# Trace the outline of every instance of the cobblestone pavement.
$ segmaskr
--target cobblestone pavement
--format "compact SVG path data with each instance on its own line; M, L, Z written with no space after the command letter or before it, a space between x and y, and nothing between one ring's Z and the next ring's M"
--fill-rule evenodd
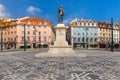
M88 56L85 58L71 58L67 57L49 58L35 58L34 55L40 52L39 50L37 51L30 51L22 52L24 51L10 52L0 53L0 80L120 80L120 53L114 53L103 51L95 51L91 50L91 51L82 50L80 51L78 50L74 51L78 54L82 52L82 53L86 53Z

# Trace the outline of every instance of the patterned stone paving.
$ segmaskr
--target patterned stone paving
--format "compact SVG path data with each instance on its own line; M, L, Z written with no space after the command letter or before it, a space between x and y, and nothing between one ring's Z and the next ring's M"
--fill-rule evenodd
M4 54L0 55L0 80L120 80L120 54L116 55L109 54L108 56L104 55L99 55L99 56L92 54L89 56L85 58L79 58L75 57L71 58L67 57L62 57L54 58L56 57L48 58L35 58L34 56L30 56L32 54L26 53L26 54L20 53L14 54L16 53L11 53L13 54ZM29 58L27 58L27 54L29 56ZM5 56L9 58L5 59Z

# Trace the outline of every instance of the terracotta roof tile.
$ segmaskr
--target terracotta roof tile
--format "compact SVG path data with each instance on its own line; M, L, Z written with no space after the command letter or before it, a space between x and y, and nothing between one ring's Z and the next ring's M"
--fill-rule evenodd
M21 23L19 24L27 24L28 21L30 21L30 25L38 25L39 22L41 22L43 26L45 21L47 24L45 25L49 26L53 25L48 21L41 18L27 18L25 19L24 19L20 21Z

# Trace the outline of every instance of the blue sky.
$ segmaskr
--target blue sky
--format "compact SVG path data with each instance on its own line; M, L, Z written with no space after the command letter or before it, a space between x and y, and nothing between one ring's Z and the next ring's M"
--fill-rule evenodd
M82 18L89 19L97 21L103 21L110 22L110 18L113 18L115 23L117 23L119 18L120 18L120 0L0 0L0 18L6 17L15 18L28 16L32 17L36 17L43 18L50 21L55 25L56 25L58 20L57 15L57 11L61 3L65 11L64 22L66 25L70 22L69 21L75 18Z

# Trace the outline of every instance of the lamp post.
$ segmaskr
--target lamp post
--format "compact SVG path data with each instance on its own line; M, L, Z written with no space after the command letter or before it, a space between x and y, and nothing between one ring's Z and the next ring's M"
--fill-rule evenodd
M120 18L119 20L119 24L118 22L119 30L119 44L118 42L119 46L119 52L120 50Z
M24 23L24 51L26 51L26 28Z
M35 28L35 50L36 48L36 26Z
M39 49L41 45L40 44L41 40L40 42L40 33L39 36Z
M113 34L113 18L111 18L111 30L112 28L111 33L112 36L110 37L112 38L111 45L111 50L113 53L114 49L114 44L113 37L114 39Z
M1 27L0 29L1 37L0 35L1 39L0 41L1 41L0 43L1 45L1 52L3 50L2 47L2 29Z
M89 30L87 26L85 30L86 30L86 43L85 47L87 50L87 30Z
M74 44L73 39L73 35L71 35L71 44L73 49L73 42Z

